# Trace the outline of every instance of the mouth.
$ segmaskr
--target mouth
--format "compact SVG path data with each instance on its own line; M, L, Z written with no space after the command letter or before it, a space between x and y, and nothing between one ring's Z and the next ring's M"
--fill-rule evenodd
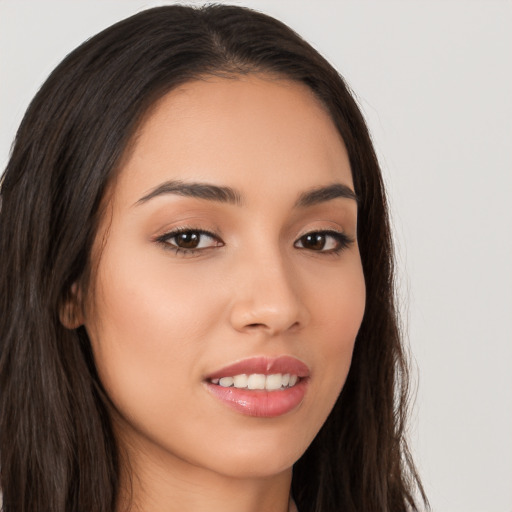
M295 386L299 379L299 377L294 374L280 374L280 373L268 375L255 373L253 374L239 374L232 377L230 376L219 378L210 379L210 383L228 388L233 387L237 389L262 390L273 391L287 389Z
M303 363L297 359L289 356L282 356L277 358L256 357L244 360L223 368L211 374L205 378L206 387L213 396L239 413L250 416L271 418L284 415L299 407L305 396L309 379L309 368Z

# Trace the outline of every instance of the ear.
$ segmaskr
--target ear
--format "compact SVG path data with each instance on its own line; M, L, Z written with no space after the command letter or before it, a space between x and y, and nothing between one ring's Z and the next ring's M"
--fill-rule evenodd
M59 316L61 324L68 329L75 329L84 324L84 318L82 304L82 294L78 283L74 283L71 287L66 297L63 301L59 309Z

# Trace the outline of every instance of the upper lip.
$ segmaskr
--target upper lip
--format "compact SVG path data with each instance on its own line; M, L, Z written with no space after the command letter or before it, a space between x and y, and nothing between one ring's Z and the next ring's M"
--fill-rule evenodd
M244 359L224 367L206 376L207 380L243 374L262 374L266 375L277 374L292 374L302 378L309 376L309 369L306 364L292 356L284 356L274 357L258 356Z

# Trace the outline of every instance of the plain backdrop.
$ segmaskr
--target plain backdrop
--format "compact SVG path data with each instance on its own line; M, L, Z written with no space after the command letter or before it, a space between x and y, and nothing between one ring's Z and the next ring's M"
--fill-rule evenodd
M411 422L412 445L434 512L512 512L512 21L512 1L452 1L236 0L229 2L249 6L278 17L299 32L334 64L352 86L369 124L385 176L391 204L398 257L401 305L406 333L416 369L417 398ZM14 134L28 103L51 70L79 43L116 21L149 6L165 4L142 0L60 1L0 0L0 167L4 168Z

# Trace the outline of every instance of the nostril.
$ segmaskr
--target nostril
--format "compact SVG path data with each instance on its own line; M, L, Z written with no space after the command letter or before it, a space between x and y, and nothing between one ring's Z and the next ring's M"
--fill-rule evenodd
M246 325L246 329L253 330L257 330L262 329L271 331L275 331L275 329L270 325L265 324L267 323L251 323ZM297 328L299 326L299 322L294 322L294 323L286 328L286 330L289 330ZM277 330L280 331L280 329Z

